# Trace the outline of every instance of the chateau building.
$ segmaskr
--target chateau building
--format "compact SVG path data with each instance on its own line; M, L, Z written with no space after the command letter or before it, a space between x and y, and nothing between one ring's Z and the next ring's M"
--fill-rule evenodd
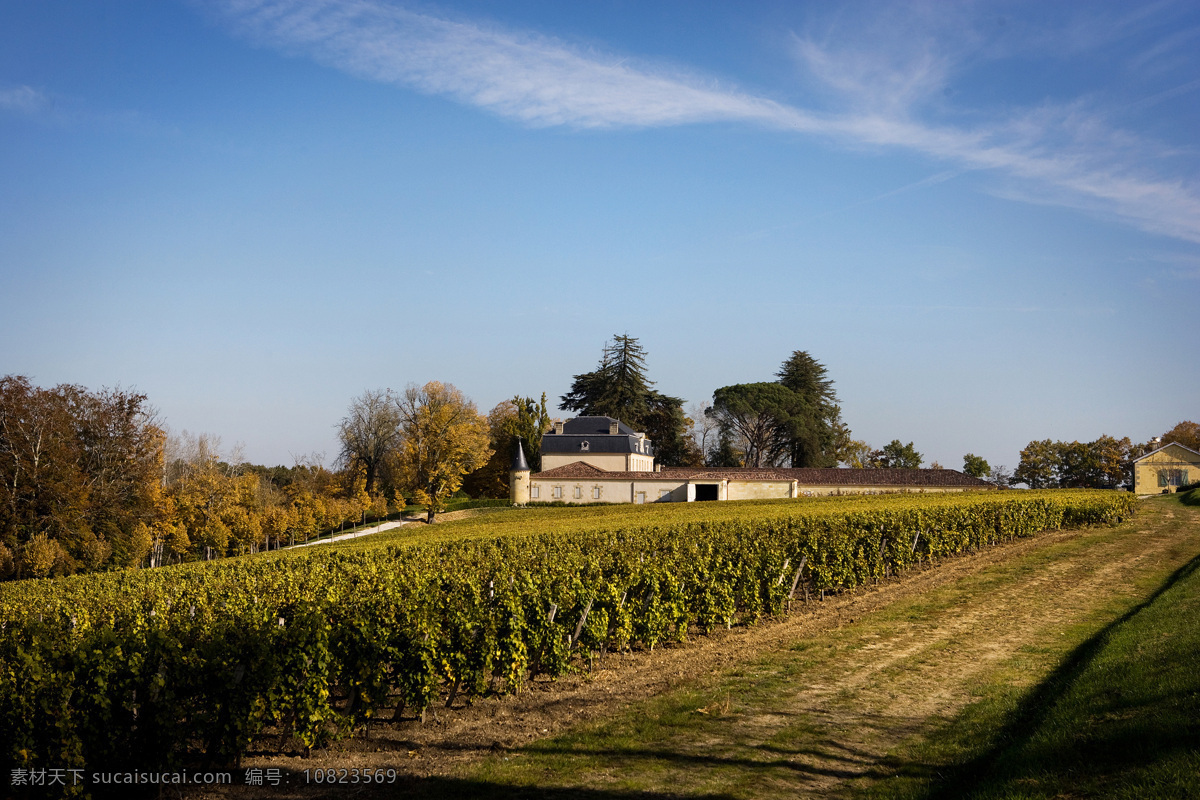
M511 502L520 505L543 502L607 503L685 502L807 497L833 495L905 492L952 492L992 489L993 485L951 469L720 468L661 467L655 464L653 446L646 436L609 417L580 417L558 424L542 437L542 472L532 473L519 443L510 474Z

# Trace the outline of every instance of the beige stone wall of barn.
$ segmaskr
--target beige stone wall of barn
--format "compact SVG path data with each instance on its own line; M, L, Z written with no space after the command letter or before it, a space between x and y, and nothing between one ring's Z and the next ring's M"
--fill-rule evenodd
M913 486L883 486L877 485L855 486L808 485L800 484L799 489L799 497L817 497L868 494L913 493L949 493L969 491L979 491L981 487Z
M531 482L531 502L564 502L570 504L603 503L634 503L638 501L638 492L644 493L644 503L661 502L661 492L666 490L670 502L686 501L686 483L675 480L657 480L649 481L578 479L571 478L540 480L535 477Z
M729 480L728 499L732 500L753 499L770 499L794 497L817 497L847 495L896 493L940 493L969 491L972 487L917 486L843 485L806 485L795 482L747 481Z
M1200 480L1200 457L1181 446L1173 443L1135 462L1133 466L1134 478L1134 491L1138 494L1153 494L1176 491L1172 485L1164 486L1160 485L1160 476L1164 470L1181 470L1184 474L1180 482L1184 484Z
M687 482L677 479L668 480L664 479L658 480L638 480L632 482L631 491L631 501L648 503L661 502L687 502ZM638 499L641 492L642 498Z
M793 496L793 482L787 481L738 481L731 478L728 482L727 500L771 499L786 498Z
M970 491L973 487L848 485L807 485L793 481L683 480L662 478L639 480L606 480L571 478L538 479L535 475L530 482L530 502L562 502L567 504L685 502L689 501L689 486L718 485L718 501L817 497L846 495L905 493L937 493Z

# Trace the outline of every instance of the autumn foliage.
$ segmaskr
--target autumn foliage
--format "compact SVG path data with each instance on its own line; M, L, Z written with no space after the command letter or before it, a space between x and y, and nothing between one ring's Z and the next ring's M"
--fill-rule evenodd
M269 469L223 461L215 436L167 436L143 394L119 389L89 390L72 384L40 389L21 376L0 378L0 578L44 577L115 568L152 566L255 552L309 539L324 531L388 513L387 499L364 491L364 477L358 469L335 474L317 464Z
M493 451L489 449L490 431L486 418L479 414L474 404L455 386L434 381L420 387L410 386L397 402L403 435L399 459L405 484L413 488L417 501L427 507L428 521L432 522L437 512L444 509L446 500L459 489L466 474L480 468L487 462Z
M35 387L24 377L10 376L0 379L0 577L34 577L96 569L106 564L137 565L148 555L145 527L160 516L164 503L161 481L164 434L146 404L146 396L120 389L91 392L79 386L62 385L49 389Z

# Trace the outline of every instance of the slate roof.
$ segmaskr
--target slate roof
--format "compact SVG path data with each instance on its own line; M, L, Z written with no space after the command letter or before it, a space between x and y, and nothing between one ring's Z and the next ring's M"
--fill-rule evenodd
M556 454L579 452L602 453L638 453L650 456L654 451L648 440L637 436L637 432L618 420L605 416L584 416L567 420L564 424L564 431L561 435L551 430L544 434L541 443L541 453ZM611 422L616 422L618 426L618 434L609 434ZM588 445L587 449L582 448L585 441ZM640 440L641 444L640 450L636 445Z
M878 486L992 488L991 484L950 469L898 469L786 468L691 468L665 467L659 472L608 471L584 462L575 462L533 475L533 479L557 480L555 479L666 481L718 481L723 480L748 481L797 481L800 485L819 486Z
M610 424L615 421L618 425L618 435L633 436L637 434L634 430L618 420L605 416L581 416L565 421L564 426L564 435L582 435L586 436L605 435L610 435Z
M510 469L512 471L528 471L531 469L526 458L521 444L521 440L517 439L517 447L513 457Z

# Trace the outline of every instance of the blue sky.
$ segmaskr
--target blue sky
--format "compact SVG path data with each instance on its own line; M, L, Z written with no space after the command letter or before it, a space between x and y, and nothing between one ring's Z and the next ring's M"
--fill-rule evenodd
M213 0L104 3L0 0L0 374L26 374L37 383L133 387L147 394L172 429L218 434L256 463L285 463L313 451L336 456L335 424L361 390L440 380L457 384L484 410L513 394L558 398L618 331L640 337L659 390L700 403L722 385L769 379L792 350L805 349L829 368L854 435L879 446L897 437L950 467L969 451L1011 468L1030 439L1091 440L1104 433L1144 440L1200 413L1200 374L1193 351L1200 329L1200 9L1195 3L1003 3L393 2L389 0Z

